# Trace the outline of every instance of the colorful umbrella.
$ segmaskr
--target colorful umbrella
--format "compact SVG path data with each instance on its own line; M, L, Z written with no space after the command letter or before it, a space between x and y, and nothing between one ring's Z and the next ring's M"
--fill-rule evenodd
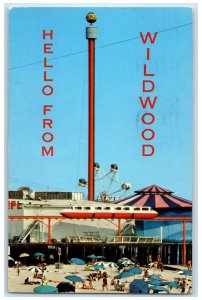
M13 261L15 260L10 256L8 256L8 260Z
M93 259L97 259L97 255L96 257L93 253L92 255L87 256L87 258Z
M37 273L42 272L42 268L41 268L37 266L32 266L28 268L27 269L27 270L33 272Z
M97 259L105 259L107 257L103 256L97 256Z
M171 289L172 287L181 288L181 286L176 282L162 282L161 286L162 284L165 285L166 285L170 287Z
M105 269L105 267L101 265L98 265L94 264L93 266L95 270L98 270Z
M34 293L42 294L57 293L58 291L58 289L56 287L48 285L40 285L42 286L38 286L33 289Z
M120 264L125 266L126 265L134 265L134 264L131 260L127 259L128 260L123 260Z
M123 272L119 274L116 276L115 275L115 279L121 279L129 277L135 275L129 271L125 271L127 272Z
M75 264L78 265L85 265L86 264L85 261L82 260L77 258L72 258L70 261Z
M147 278L154 280L162 280L162 278L156 275L148 275Z
M92 266L100 266L104 268L106 268L106 263L102 261L98 262L97 262Z
M45 254L38 252L32 255L35 257L44 257L45 255Z
M148 285L144 280L140 279L136 279L134 280L130 283L129 290L130 294L147 294L148 292Z
M104 264L108 267L114 268L118 268L118 265L116 263L112 262L108 262Z
M158 286L164 285L164 282L160 280L151 280L153 281L148 281L148 284Z
M82 284L83 280L81 277L73 275L69 275L64 278L70 281L79 282L81 282Z
M139 267L135 267L128 270L128 271L132 273L134 275L142 274L142 269L138 268Z
M183 270L183 271L182 275L189 276L191 276L192 275L192 271L190 270Z
M20 258L27 257L31 256L27 253L23 253L19 255Z

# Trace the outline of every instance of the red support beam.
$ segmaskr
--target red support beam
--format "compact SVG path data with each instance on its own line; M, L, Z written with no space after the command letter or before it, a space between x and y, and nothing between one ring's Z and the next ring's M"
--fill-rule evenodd
M95 149L94 151L95 139L94 129L95 121L95 39L88 39L88 49L89 71L89 90L88 117L88 200L93 201L94 199L94 159L95 153L94 155Z
M22 219L67 219L66 217L62 216L51 215L47 216L43 215L44 216L38 216L34 215L36 216L8 216L8 219L15 219L13 220ZM149 219L145 219L148 221L192 221L192 217L155 217L157 218Z
M170 217L156 217L152 219L149 219L149 221L192 221L192 217L181 217L175 216L177 217L172 216Z
M8 219L13 220L17 220L32 219L38 219L36 220L45 219L62 219L60 220L64 219L68 219L62 216L56 216L52 215L48 216L42 215L44 216L39 216L33 215L35 216L8 216Z

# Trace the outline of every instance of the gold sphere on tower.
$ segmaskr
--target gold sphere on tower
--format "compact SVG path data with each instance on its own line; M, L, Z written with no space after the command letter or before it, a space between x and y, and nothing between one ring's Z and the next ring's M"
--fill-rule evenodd
M91 23L91 24L95 22L96 22L97 18L96 14L92 12L89 12L86 16L86 18L87 22Z

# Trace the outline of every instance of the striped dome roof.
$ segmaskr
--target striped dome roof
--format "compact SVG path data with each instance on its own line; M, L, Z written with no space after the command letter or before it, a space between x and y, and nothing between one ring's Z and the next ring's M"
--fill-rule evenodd
M158 209L163 208L192 208L192 202L177 196L173 195L172 196L173 192L155 185L150 186L142 189L136 190L134 195L124 198L115 202L116 204L134 206L150 206L150 207Z

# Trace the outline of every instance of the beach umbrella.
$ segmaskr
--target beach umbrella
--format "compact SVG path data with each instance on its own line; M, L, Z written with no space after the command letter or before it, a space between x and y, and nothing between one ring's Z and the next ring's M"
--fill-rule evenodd
M142 274L142 269L138 268L139 267L135 267L128 270L128 271L132 273L134 275Z
M45 254L38 252L32 255L35 257L44 257L45 255Z
M98 265L94 264L93 266L95 270L99 270L104 269L106 268L102 265Z
M73 275L69 275L64 278L70 281L79 282L81 282L82 284L83 280L81 277Z
M130 260L126 257L122 257L124 258L119 259L117 263L120 264L125 261L132 261Z
M86 264L85 261L82 260L77 258L72 258L70 261L75 264L78 265L85 265Z
M106 268L106 263L102 261L98 262L97 262L93 265L96 266L103 266L101 267Z
M91 259L93 260L98 258L96 257L98 256L96 256L93 254L86 257Z
M23 253L18 256L21 258L27 257L31 256L27 253Z
M107 257L103 256L97 256L97 259L105 259Z
M10 261L14 261L14 259L10 256L8 256L8 260Z
M112 262L108 262L104 264L108 267L114 268L118 268L118 265L116 263Z
M56 287L48 285L40 285L42 286L38 286L33 289L34 293L42 294L57 293L58 291L58 289Z
M163 291L168 292L170 291L166 288L162 286L161 286L153 285L155 286L150 286L148 287L150 291L151 290L158 292L161 291L159 292Z
M176 282L162 282L163 285L166 285L170 287L171 288L173 287L180 288L182 287L177 283L179 282L174 281Z
M116 276L115 275L115 279L121 279L129 277L135 275L129 271L124 271L126 272L123 272L119 274Z
M67 282L61 282L56 286L58 290L58 293L63 293L67 292L67 293L71 292L75 292L75 288L71 283Z
M191 276L192 275L192 271L190 270L183 270L183 273L180 275Z
M124 260L119 264L121 265L125 265L123 266L130 265L134 265L134 264L131 260L127 259L128 260Z
M27 269L27 270L33 272L37 273L42 272L42 268L41 268L37 266L32 266L28 268Z
M140 279L136 279L132 281L129 286L129 293L132 294L147 294L148 292L148 285L144 280Z
M157 286L164 285L164 282L160 280L151 280L153 281L148 281L148 284Z
M162 280L162 278L156 275L148 275L147 278L154 280Z
M78 265L85 265L86 264L85 261L82 260L77 258L73 258L69 261L72 263L76 265L75 272L76 274L77 266Z

